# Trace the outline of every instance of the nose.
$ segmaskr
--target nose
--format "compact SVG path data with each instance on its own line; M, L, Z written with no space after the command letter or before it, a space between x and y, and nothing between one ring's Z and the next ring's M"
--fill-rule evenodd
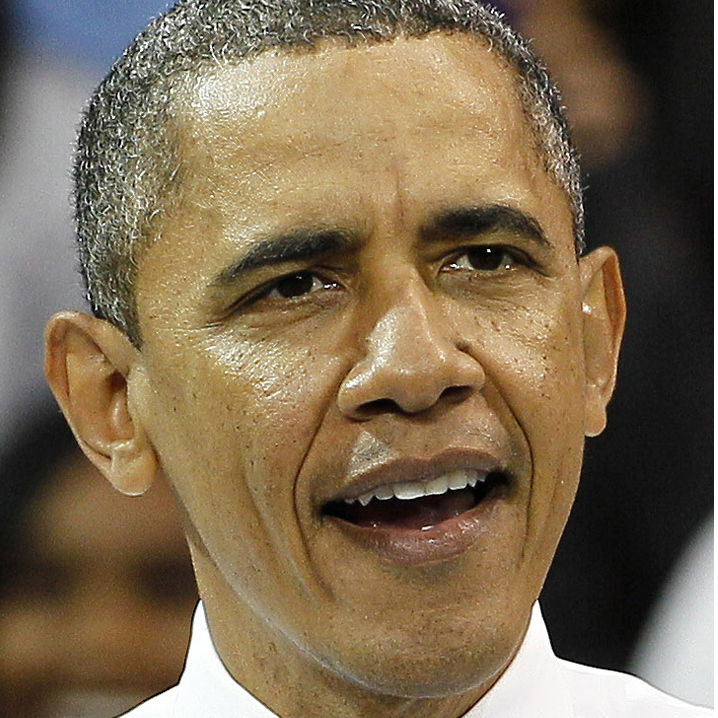
M460 336L456 318L451 316L441 306L439 300L421 281L397 291L384 310L376 313L377 318L365 334L362 356L349 372L339 388L338 405L343 414L356 420L366 420L378 414L389 413L417 414L430 409L440 403L461 401L484 386L485 376L481 363L468 352L468 343Z

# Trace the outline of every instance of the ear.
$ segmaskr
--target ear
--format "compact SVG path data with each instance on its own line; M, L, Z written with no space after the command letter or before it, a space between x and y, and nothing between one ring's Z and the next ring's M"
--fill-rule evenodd
M614 390L619 352L625 323L626 307L618 259L614 251L606 247L602 247L579 259L579 263L583 297L583 327L586 385L585 410L585 434L590 437L600 434L606 426L606 408Z
M140 369L140 353L123 333L108 322L77 312L61 312L50 319L45 332L45 371L48 382L83 451L113 485L124 494L135 495L143 493L149 488L158 469L157 458L133 403L130 378Z

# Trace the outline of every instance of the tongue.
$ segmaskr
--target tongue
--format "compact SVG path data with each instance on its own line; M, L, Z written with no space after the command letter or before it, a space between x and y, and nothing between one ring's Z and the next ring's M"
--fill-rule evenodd
M476 503L475 493L471 488L461 490L454 490L438 496L427 496L411 500L390 499L381 501L373 499L365 508L357 503L348 506L342 518L360 526L378 528L398 528L418 530L436 525L473 508Z

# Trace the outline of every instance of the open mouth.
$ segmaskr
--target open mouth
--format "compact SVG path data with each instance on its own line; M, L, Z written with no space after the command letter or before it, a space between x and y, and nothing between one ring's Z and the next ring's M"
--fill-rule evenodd
M323 514L361 527L412 530L427 530L473 509L508 483L508 476L501 471L485 472L473 470L457 470L432 480L397 483L380 486L360 496L328 502L323 508Z

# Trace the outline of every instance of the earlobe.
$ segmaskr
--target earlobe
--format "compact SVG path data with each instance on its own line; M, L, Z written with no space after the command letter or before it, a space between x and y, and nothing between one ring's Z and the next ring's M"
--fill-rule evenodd
M110 466L105 475L117 489L128 495L140 495L146 492L151 485L158 468L154 450L148 445L144 432L127 441L116 442L111 446Z
M123 493L134 495L144 493L150 486L158 469L158 462L142 421L130 400L132 378L140 369L139 353L124 334L107 322L78 312L62 312L52 317L46 329L45 373L49 384L83 451L113 485Z
M606 409L614 390L616 378L618 357L625 323L626 307L618 259L614 251L606 247L602 247L581 258L580 267L582 289L584 350L586 385L585 390L585 434L590 437L600 434L606 426Z

